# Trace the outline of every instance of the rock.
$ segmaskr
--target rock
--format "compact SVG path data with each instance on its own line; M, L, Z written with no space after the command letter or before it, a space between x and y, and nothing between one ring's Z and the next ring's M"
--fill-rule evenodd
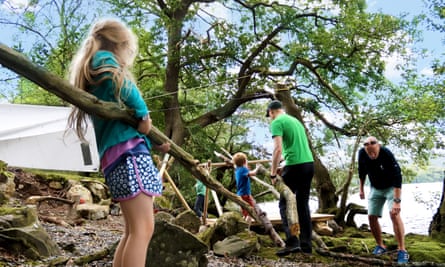
M202 267L207 266L208 262L206 255L208 251L208 247L191 233L181 227L174 225L162 220L155 220L155 228L153 236L149 246L146 264L147 267L167 266L172 267L184 267L191 266Z
M221 241L216 242L213 247L213 252L214 250L215 255L233 257L240 257L249 256L252 252L260 250L260 245L256 236L253 232L249 238L244 237L246 236L241 237L234 235L235 236L230 236Z
M63 183L60 181L51 181L48 183L48 187L52 189L58 190L62 190L64 187Z
M94 203L93 202L93 199L92 194L87 188L80 184L73 184L68 191L66 195L66 198L74 201L77 201L78 199L83 200L83 203L90 204Z
M174 224L175 218L174 216L167 212L161 211L160 211L155 214L155 220L159 220L168 222L169 223Z
M23 255L32 259L39 259L45 257L60 255L61 253L56 243L53 242L50 237L41 225L37 218L37 214L35 210L29 207L19 208L14 211L10 208L8 210L8 214L0 216L0 221L2 222L2 226L8 226L10 227L5 227L0 230L0 246L4 247L10 251L15 253L18 255Z
M332 236L333 234L333 230L331 227L330 228L326 222L314 222L313 225L313 230L317 233L321 235L328 236Z
M229 200L227 200L224 206L224 210L227 211L240 212L241 210L241 209L240 205L239 205L233 201Z
M110 199L110 195L108 189L104 183L93 181L85 180L81 183L91 192L93 199L94 203L97 203L104 200Z
M106 219L109 213L110 213L110 209L109 206L100 205L96 204L79 204L81 205L77 205L76 210L77 213L80 217L91 220L95 220Z
M187 210L177 215L174 224L178 225L184 228L193 233L198 233L201 222L200 219L196 215L194 211L192 210Z
M16 186L14 182L14 174L10 172L5 169L7 165L6 164L6 163L0 161L1 165L6 165L6 166L0 167L0 205L8 202L10 198L14 195Z
M247 229L248 225L245 220L241 217L241 213L237 212L227 212L217 219L217 220L212 226L201 232L196 235L212 249L214 243L218 241L224 240L226 238L230 236L235 235Z

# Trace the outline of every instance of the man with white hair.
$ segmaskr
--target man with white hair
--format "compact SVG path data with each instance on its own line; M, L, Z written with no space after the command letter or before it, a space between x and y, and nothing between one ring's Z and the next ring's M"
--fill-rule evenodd
M390 211L390 216L393 226L395 237L398 243L398 255L397 260L399 264L408 263L409 255L405 248L404 235L404 225L400 216L401 206L401 193L402 177L399 165L391 151L387 148L379 144L377 140L374 136L369 136L364 143L364 147L360 149L358 156L358 169L360 181L360 198L365 199L364 186L367 175L370 182L370 192L368 198L368 218L371 231L377 244L373 252L374 255L381 255L388 251L383 242L381 227L378 220L382 215L384 203L388 203Z

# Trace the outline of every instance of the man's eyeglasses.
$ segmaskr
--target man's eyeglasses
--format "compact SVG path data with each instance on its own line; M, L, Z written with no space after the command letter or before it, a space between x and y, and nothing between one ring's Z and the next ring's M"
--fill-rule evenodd
M372 141L368 142L365 142L364 145L365 147L370 145L374 145L377 144L377 141Z

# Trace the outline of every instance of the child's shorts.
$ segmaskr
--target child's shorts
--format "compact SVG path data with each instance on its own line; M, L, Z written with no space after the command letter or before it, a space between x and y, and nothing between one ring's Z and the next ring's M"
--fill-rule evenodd
M245 201L252 207L254 208L256 203L255 202L255 201L251 195L242 195L241 198ZM241 208L242 215L245 217L249 215L249 213L243 208Z
M139 154L137 155L129 155L122 157L119 163L114 166L113 170L109 171L105 178L113 199L116 201L121 201L130 199L135 197L141 193L152 196L158 196L162 194L162 182L157 169L154 165L150 154Z

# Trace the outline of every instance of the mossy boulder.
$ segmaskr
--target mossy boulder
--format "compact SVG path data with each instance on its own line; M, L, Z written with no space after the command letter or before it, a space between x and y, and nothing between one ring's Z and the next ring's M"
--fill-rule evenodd
M182 212L176 216L174 223L175 224L180 226L195 234L199 231L199 229L201 222L193 210L185 210L187 211Z
M248 225L239 212L227 212L217 219L215 223L208 228L201 232L196 235L211 248L213 247L213 244L226 238L230 236L235 235L247 229Z
M240 233L237 235L230 236L221 241L216 242L213 247L213 252L214 250L215 255L233 257L243 257L250 256L254 251L259 251L260 247L257 236L254 232L248 232L247 230L244 234Z
M162 220L156 220L154 233L149 248L146 263L147 267L167 266L174 267L202 267L207 266L208 262L206 255L208 248L205 244L188 231L181 227Z
M7 165L4 161L0 161L0 205L2 205L8 203L9 199L14 195L15 191L14 174L8 171L7 170Z
M23 255L32 259L36 259L59 255L61 254L60 250L55 242L53 242L38 220L36 211L32 208L28 207L22 208L2 208L0 211L0 246L3 247L9 251L14 252L18 255Z

